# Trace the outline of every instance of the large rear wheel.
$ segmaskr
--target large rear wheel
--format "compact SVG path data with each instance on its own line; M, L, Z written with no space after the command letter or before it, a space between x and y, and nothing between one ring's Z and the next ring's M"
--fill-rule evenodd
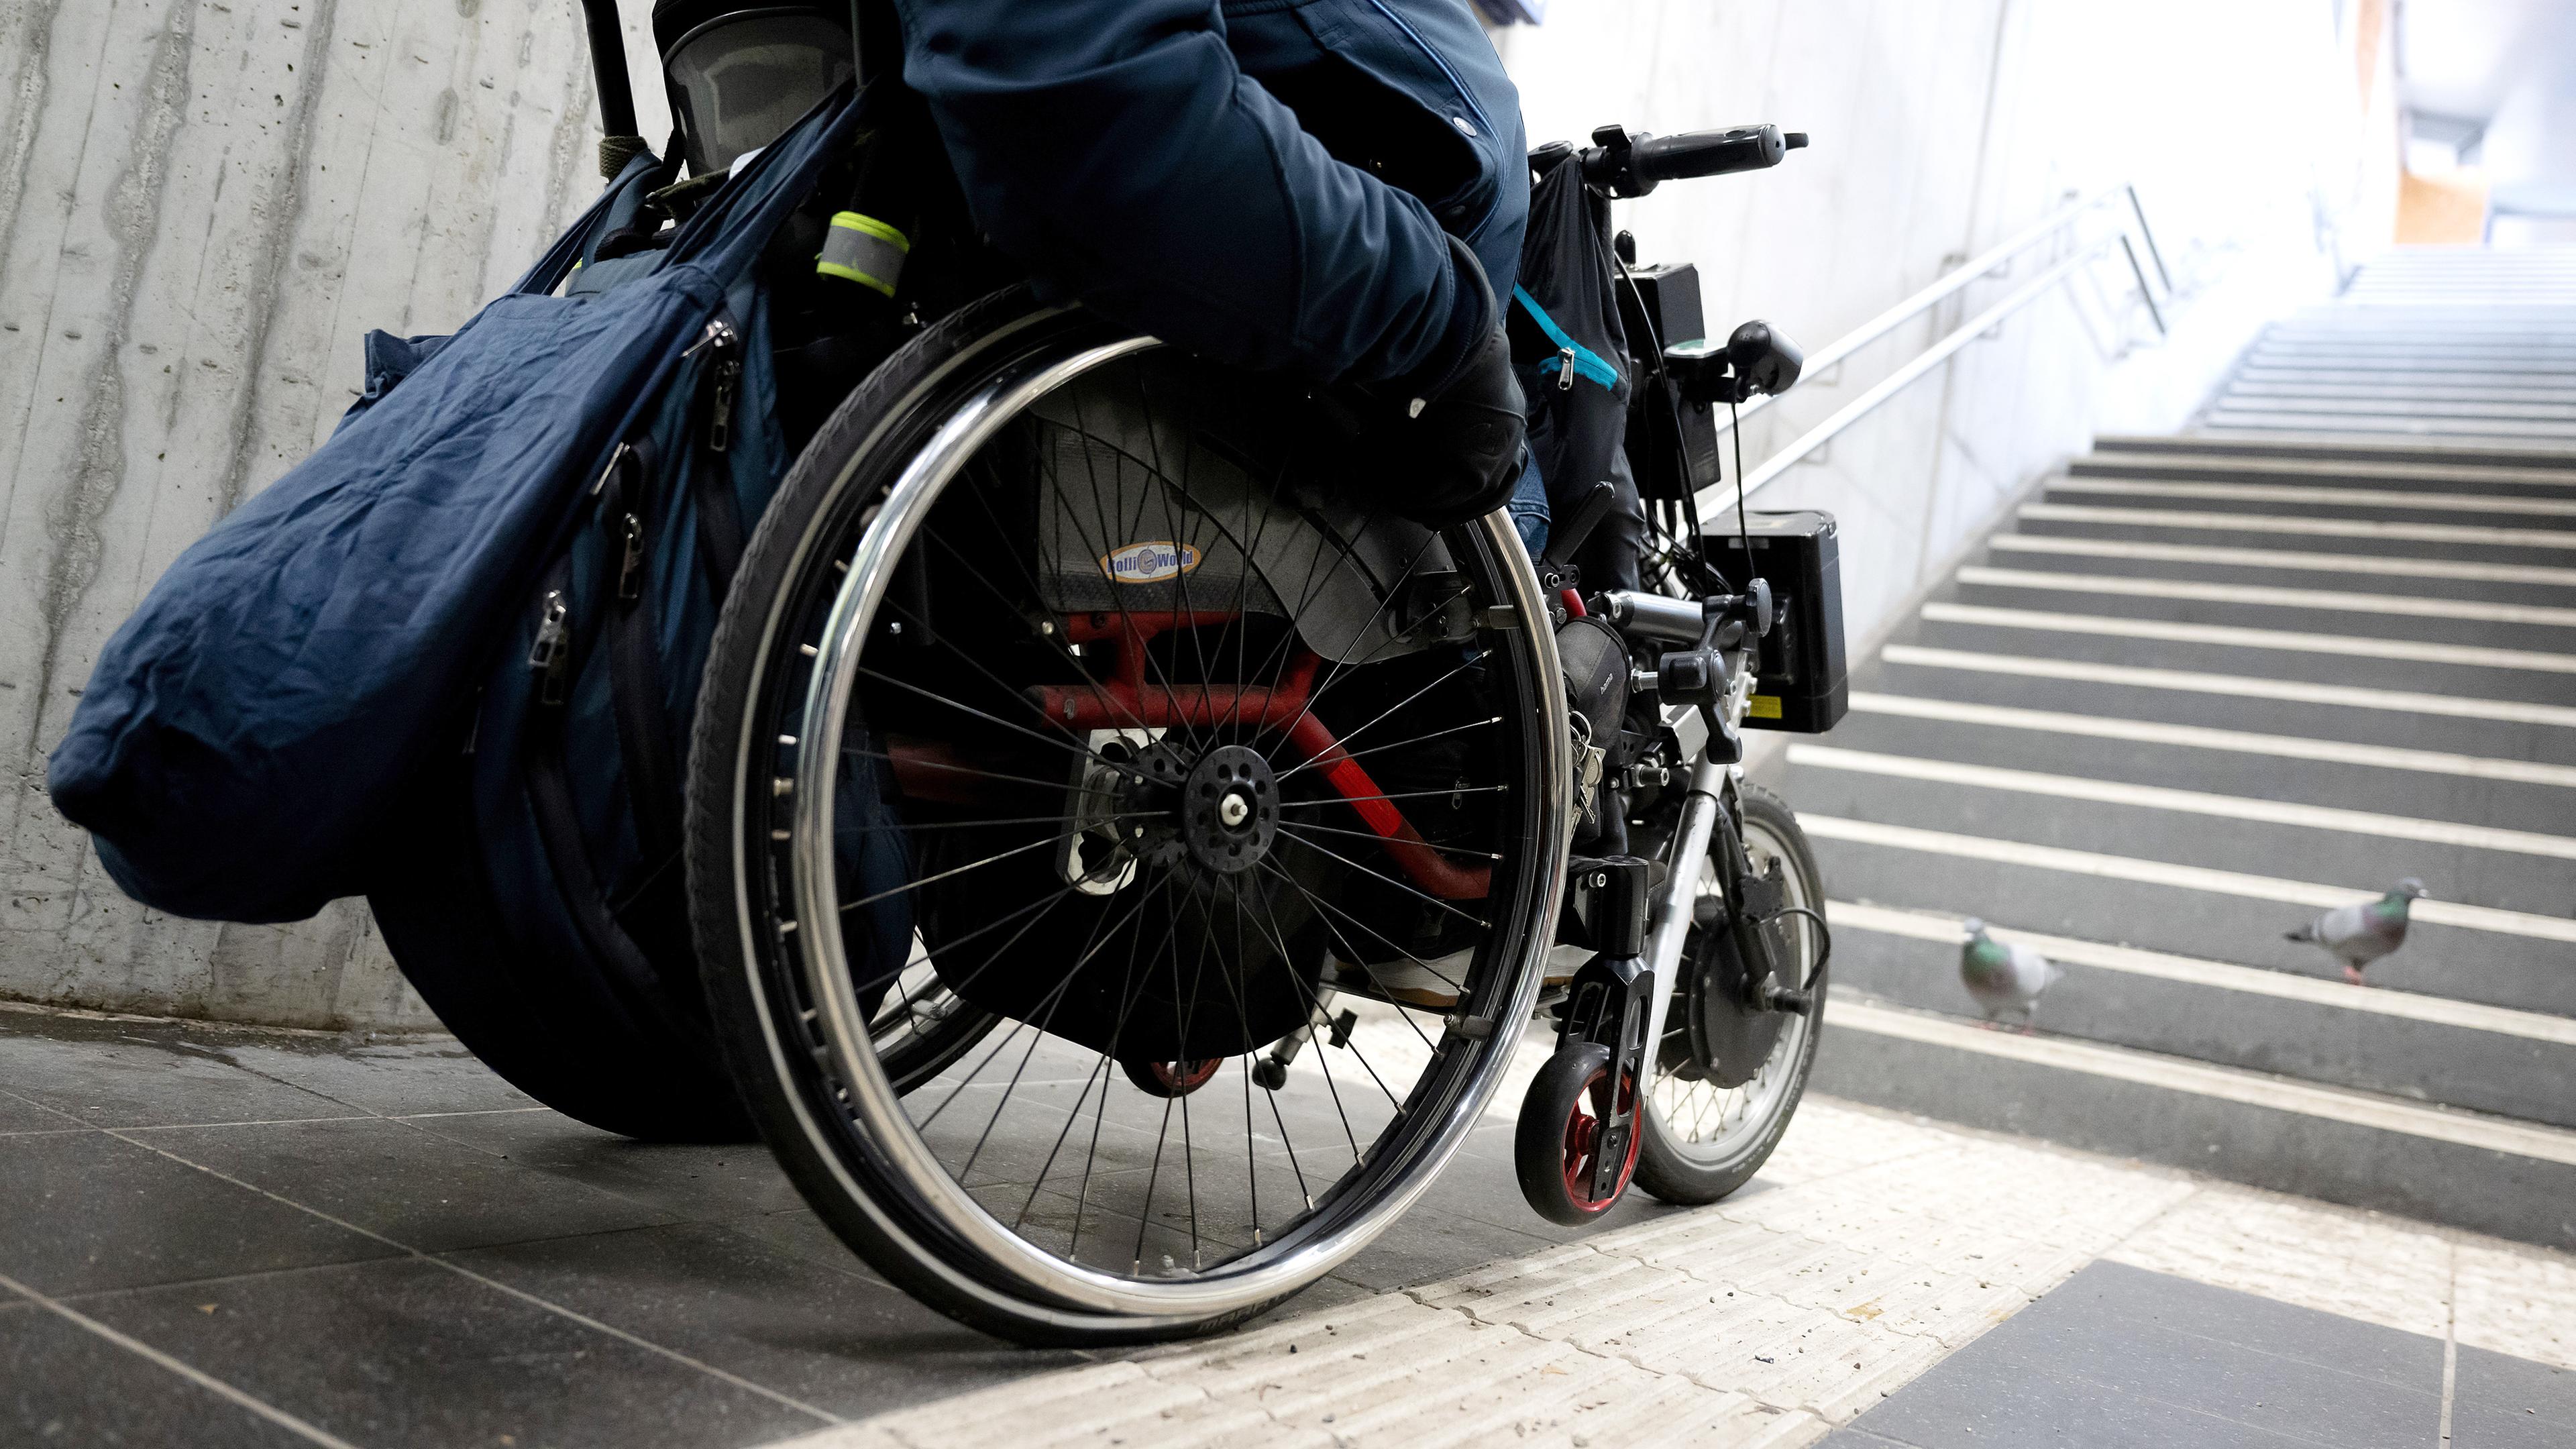
M1353 503L1355 465L1313 400L1232 375L1013 291L955 314L891 359L826 425L762 520L716 636L692 754L690 875L715 1016L736 1080L771 1146L822 1217L881 1272L959 1320L1028 1342L1096 1343L1185 1334L1236 1322L1308 1284L1364 1246L1426 1188L1497 1090L1536 993L1562 882L1568 744L1554 642L1530 566L1502 514L1436 534ZM920 1077L882 1031L891 997L926 966L961 1009L990 1016L990 1033Z

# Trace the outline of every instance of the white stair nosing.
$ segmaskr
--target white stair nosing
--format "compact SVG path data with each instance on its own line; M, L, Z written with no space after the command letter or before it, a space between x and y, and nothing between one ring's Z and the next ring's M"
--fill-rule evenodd
M2132 527L2286 534L2537 549L2576 549L2576 531L2295 516L2042 503L2021 504L2017 516L2024 521L2093 523Z
M1989 537L1986 545L1992 550L2078 557L2111 558L2299 571L2445 579L2464 582L2504 583L2576 588L2576 568L2535 565L2510 565L2409 557L2162 543L2071 535L2006 533Z
M1968 565L1955 572L1956 581L1969 585L2320 610L2526 626L2576 627L2576 608L2453 600L2409 595L2234 584L2128 575L2102 575Z
M2378 900L2384 891L2327 885L2218 869L1829 816L1801 814L1800 820L1811 837L2194 891L2327 909ZM2439 901L2418 900L2409 915L2417 922L2526 938L2576 944L2576 920Z
M2338 635L1986 606L1935 602L1923 605L1918 614L1927 621L2309 653L2446 665L2554 673L2576 673L2576 655L2480 646L2448 645L2354 635Z
M2050 479L2048 491L2123 496L2252 502L2334 507L2377 507L2418 511L2469 512L2557 518L2576 517L2576 500L2514 497L2297 484L2261 484L2139 478L2090 473Z
M1785 754L1791 765L2120 806L2489 851L2576 861L2576 837L2251 797L2222 794L1793 742Z
M1867 691L1851 691L1848 700L1849 711L1978 726L2216 751L2576 789L2576 766L2193 725Z
M2576 727L2576 707L2347 686L2324 685L2260 677L2116 665L2034 656L2007 655L1915 645L1888 645L1880 654L1887 663L2028 677L2436 715L2490 721Z

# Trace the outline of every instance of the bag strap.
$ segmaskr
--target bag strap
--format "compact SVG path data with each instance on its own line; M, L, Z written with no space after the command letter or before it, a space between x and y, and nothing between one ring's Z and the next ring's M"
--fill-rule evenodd
M630 222L664 167L660 159L645 153L635 156L589 208L511 289L512 294L549 294L559 287L577 263L590 254L600 240L619 226Z
M817 186L826 168L846 152L868 106L867 93L857 90L854 82L845 82L777 140L754 156L746 167L738 163L735 175L679 230L656 270L693 262L723 280L746 271L776 231Z

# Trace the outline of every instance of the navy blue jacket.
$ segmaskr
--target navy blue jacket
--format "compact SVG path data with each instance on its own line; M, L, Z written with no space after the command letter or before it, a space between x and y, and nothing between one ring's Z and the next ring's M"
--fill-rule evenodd
M1469 241L1499 298L1510 296L1528 209L1528 172L1516 91L1463 0L897 0L906 36L905 79L928 99L980 228L1032 273L1042 297L1079 300L1123 324L1225 362L1322 380L1444 375L1500 310L1462 295L1442 230Z

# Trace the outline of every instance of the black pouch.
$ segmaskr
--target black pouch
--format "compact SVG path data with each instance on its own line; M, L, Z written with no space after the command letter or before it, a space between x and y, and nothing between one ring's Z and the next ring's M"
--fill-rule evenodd
M1535 186L1508 326L1513 358L1530 405L1529 440L1553 509L1562 516L1602 481L1609 481L1624 435L1632 383L1619 364L1627 357L1627 340L1613 286L1614 266L1606 240L1607 202L1586 189L1579 163L1570 157L1551 167Z

